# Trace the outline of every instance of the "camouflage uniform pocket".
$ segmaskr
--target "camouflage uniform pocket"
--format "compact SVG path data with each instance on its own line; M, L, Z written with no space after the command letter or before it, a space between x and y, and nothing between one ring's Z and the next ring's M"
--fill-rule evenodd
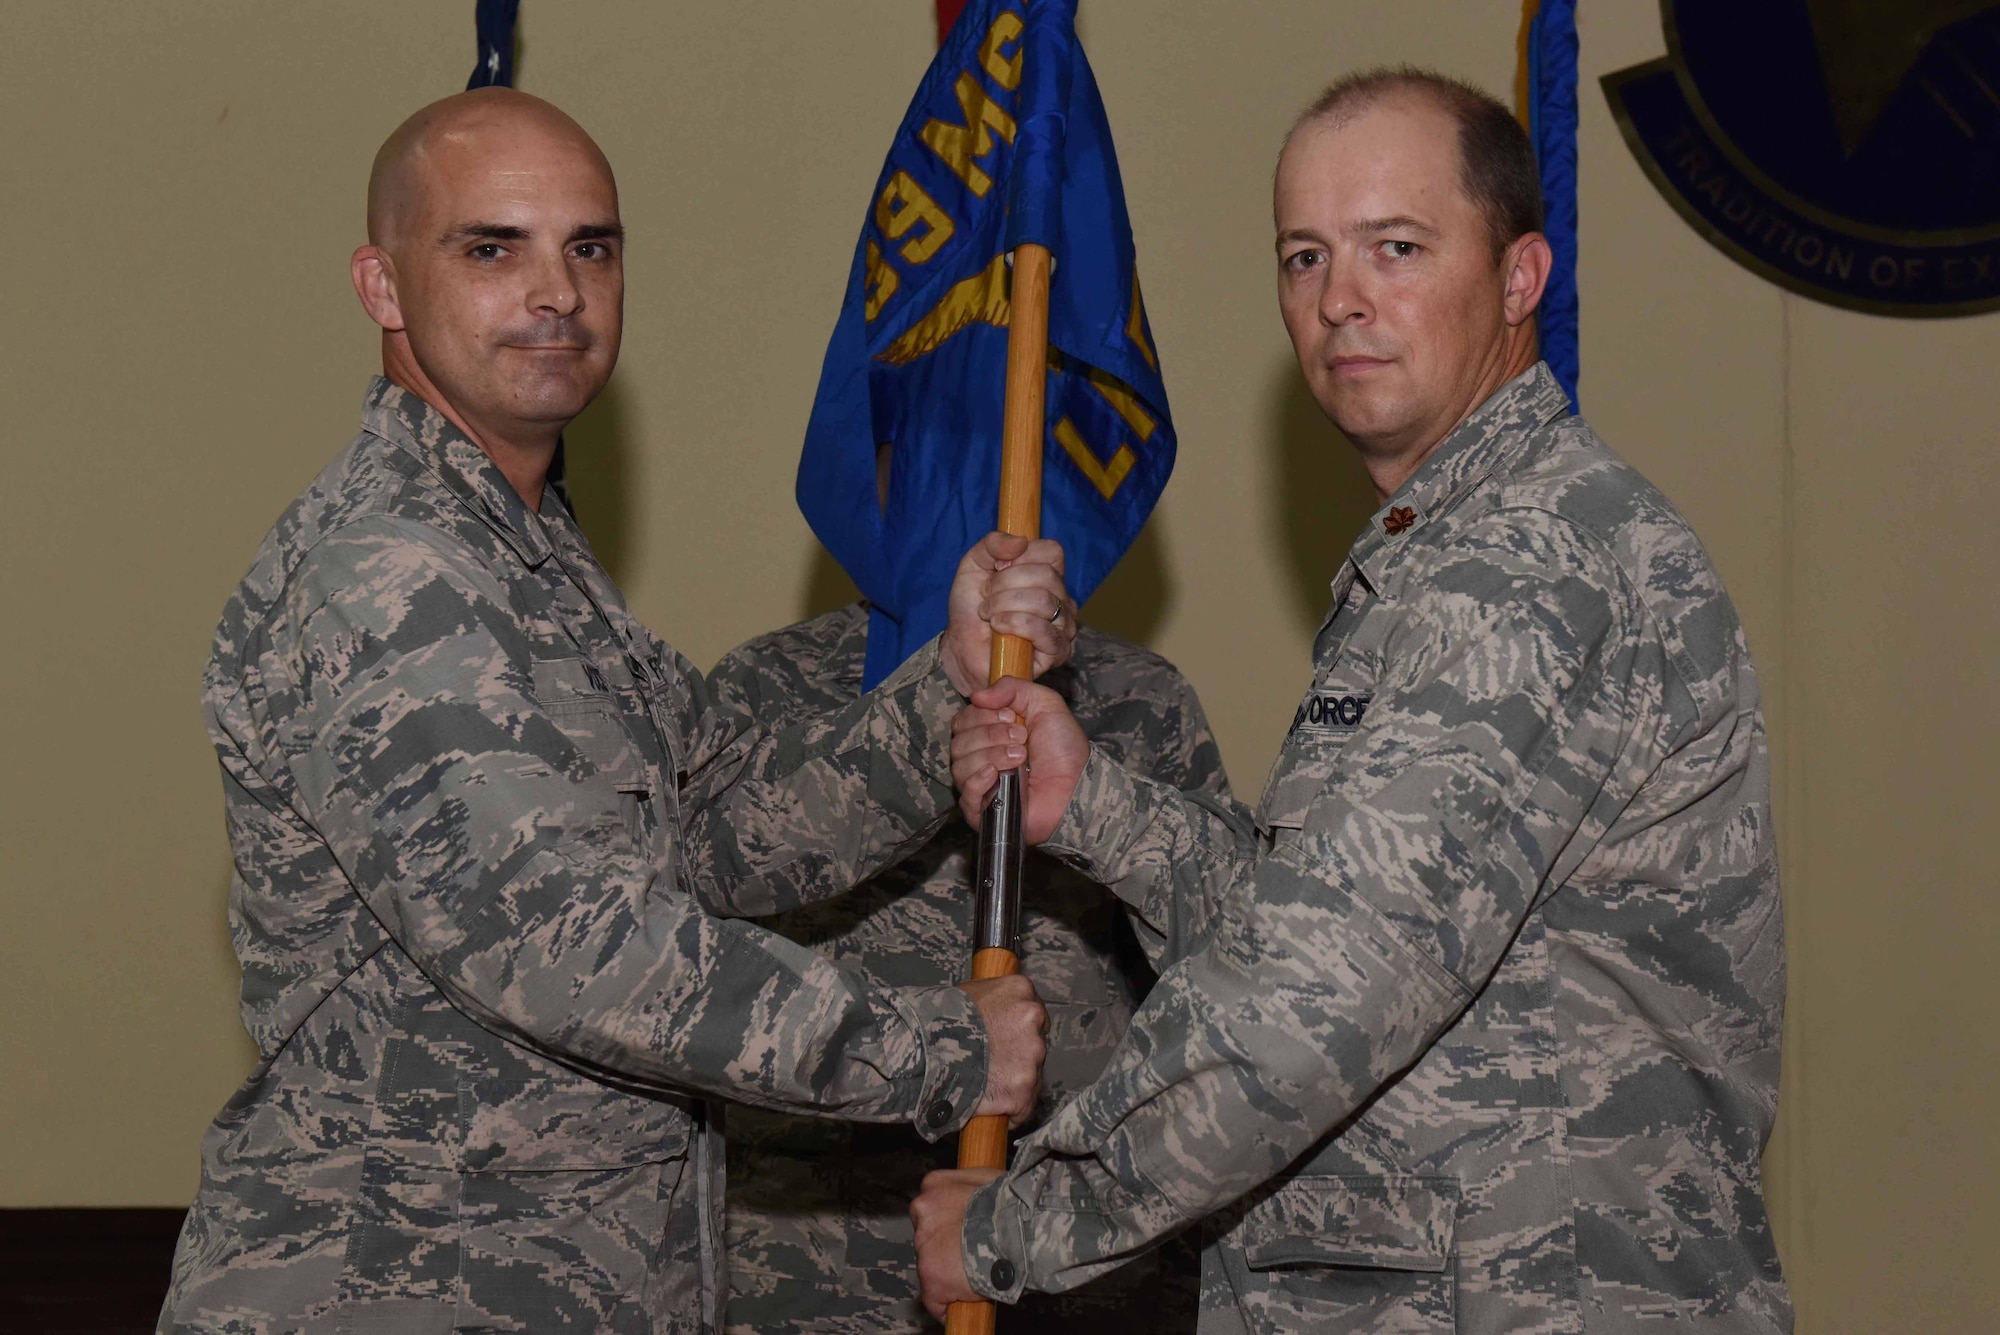
M1347 741L1360 730L1373 699L1376 672L1369 666L1372 656L1337 649L1323 656L1313 683L1300 700L1278 756L1269 775L1255 817L1262 834L1273 842L1297 838L1308 809L1329 787Z
M1340 754L1348 737L1344 735L1325 735L1295 730L1286 740L1270 774L1256 814L1256 822L1267 839L1276 841L1281 832L1289 831L1294 839L1303 827L1308 809L1327 790Z
M653 1335L657 1313L686 1312L689 1330L699 1328L699 1222L691 1182L682 1190L691 1133L686 1112L676 1104L606 1090L578 1079L553 1077L523 1080L477 1079L460 1084L460 1110L464 1139L458 1183L459 1286L454 1331L588 1330Z
M676 1202L684 1160L610 1168L468 1173L461 1177L458 1299L454 1331L523 1331L583 1330L654 1335L653 1309L686 1314L688 1330L698 1329L699 1293L698 1231L673 1226L686 1211Z
M459 1085L462 1172L592 1169L653 1163L686 1157L690 1142L691 1116L679 1101L647 1098L610 1089L575 1075L519 1075L512 1073L463 1077Z
M1250 1207L1222 1244L1246 1327L1260 1335L1296 1332L1450 1332L1455 1330L1455 1225L1459 1187L1451 1178L1400 1177L1296 1177Z
M600 673L582 659L536 660L532 663L536 697L547 716L594 773L608 779L617 796L619 818L634 838L645 838L642 811L652 788L645 760L630 736L616 699L605 687ZM586 780L590 775L578 772L573 777Z

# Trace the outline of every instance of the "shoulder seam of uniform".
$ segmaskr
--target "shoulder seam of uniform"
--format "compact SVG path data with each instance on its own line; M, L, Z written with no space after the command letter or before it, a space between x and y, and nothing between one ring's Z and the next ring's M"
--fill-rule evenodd
M1707 688L1706 682L1691 676L1682 660L1684 651L1677 646L1677 637L1662 619L1650 600L1644 596L1642 578L1619 558L1609 539L1595 528L1545 502L1521 499L1500 503L1491 513L1497 514L1512 511L1531 511L1548 515L1560 520L1573 530L1589 538L1593 546L1602 552L1617 572L1628 597L1637 607L1640 619L1652 628L1662 647L1668 667L1694 700L1702 701ZM1681 527L1696 546L1700 546L1698 538L1681 516Z
M282 602L295 584L309 557L330 540L366 523L379 520L398 528L406 527L447 538L464 548L465 544L447 530L413 517L371 507L347 517L316 535L311 543L302 545L286 568L276 596L272 601L274 606ZM302 619L310 619L327 605L324 600L303 613ZM477 552L466 551L477 560Z
M1621 586L1642 605L1645 599L1637 597L1637 583L1617 554L1608 538L1594 528L1548 504L1523 500L1519 501L1502 501L1489 510L1466 518L1465 527L1470 529L1489 519L1514 514L1534 513L1547 516L1561 522L1567 528L1587 539L1587 545L1596 552L1619 574ZM1449 545L1441 544L1435 550L1440 557L1450 551Z

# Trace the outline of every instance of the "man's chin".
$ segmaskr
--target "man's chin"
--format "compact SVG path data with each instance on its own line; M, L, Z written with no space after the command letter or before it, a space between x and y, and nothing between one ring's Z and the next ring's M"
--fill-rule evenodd
M1351 439L1367 439L1393 433L1408 415L1401 396L1387 392L1385 387L1344 384L1322 385L1318 400L1323 411L1336 427Z
M537 377L527 384L517 384L513 395L515 416L522 421L549 423L564 423L580 415L601 392L606 381L595 378L548 377Z

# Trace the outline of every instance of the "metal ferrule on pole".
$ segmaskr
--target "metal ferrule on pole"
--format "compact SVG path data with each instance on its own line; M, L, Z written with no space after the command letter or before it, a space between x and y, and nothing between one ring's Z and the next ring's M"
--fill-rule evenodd
M973 933L975 951L997 948L1014 952L1018 928L1024 853L1022 834L1022 788L1020 771L1014 769L1000 774L984 812L979 839Z

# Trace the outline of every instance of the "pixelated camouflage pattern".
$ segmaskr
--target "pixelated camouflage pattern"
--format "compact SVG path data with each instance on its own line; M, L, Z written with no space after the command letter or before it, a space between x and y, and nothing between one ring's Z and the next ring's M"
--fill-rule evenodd
M760 1335L837 1335L935 1330L918 1300L909 1204L926 1172L955 1162L950 1144L928 1145L904 1128L835 1125L751 1109L730 1110L727 1233L730 1279L728 1329ZM1152 977L1116 899L1050 858L1028 855L1020 956L1051 1016L1042 1116L1062 1097L1094 1080ZM845 894L761 920L779 933L883 984L922 988L962 977L968 965L975 835L955 820L912 855ZM1145 650L1084 626L1070 662L1043 679L1063 694L1096 744L1134 771L1219 802L1229 800L1220 756L1192 687L1169 663ZM868 629L866 605L855 604L753 640L724 657L707 678L714 700L760 721L841 708L860 696ZM1061 1332L1193 1330L1198 1258L1180 1244L1059 1297L1032 1299L1009 1317L1009 1328Z
M1202 1330L1214 1332L1629 1331L1677 1321L1732 1332L1789 1330L1791 1314L1761 1195L1759 1157L1773 1123L1785 976L1764 729L1744 635L1710 560L1671 504L1601 444L1540 365L1491 396L1380 510L1342 568L1315 652L1315 675L1255 813L1198 803L1095 752L1051 848L1158 922L1177 914L1188 952L1162 976L1100 1078L1019 1148L1011 1175L973 1197L963 1249L973 1284L996 1297L1072 1286L1191 1220L1205 1240Z
M223 616L204 684L204 712L220 759L235 863L229 918L243 974L242 1013L261 1061L204 1138L202 1182L178 1249L161 1330L197 1332L695 1331L720 1322L722 1151L706 1127L703 1094L904 1124L945 1104L942 1136L970 1117L985 1083L984 1031L968 998L954 987L883 988L755 925L708 916L696 901L789 905L919 848L952 812L947 729L958 702L930 647L872 695L758 731L737 712L711 708L701 675L635 621L554 496L532 513L481 451L416 397L378 378L366 396L362 432L276 524Z

